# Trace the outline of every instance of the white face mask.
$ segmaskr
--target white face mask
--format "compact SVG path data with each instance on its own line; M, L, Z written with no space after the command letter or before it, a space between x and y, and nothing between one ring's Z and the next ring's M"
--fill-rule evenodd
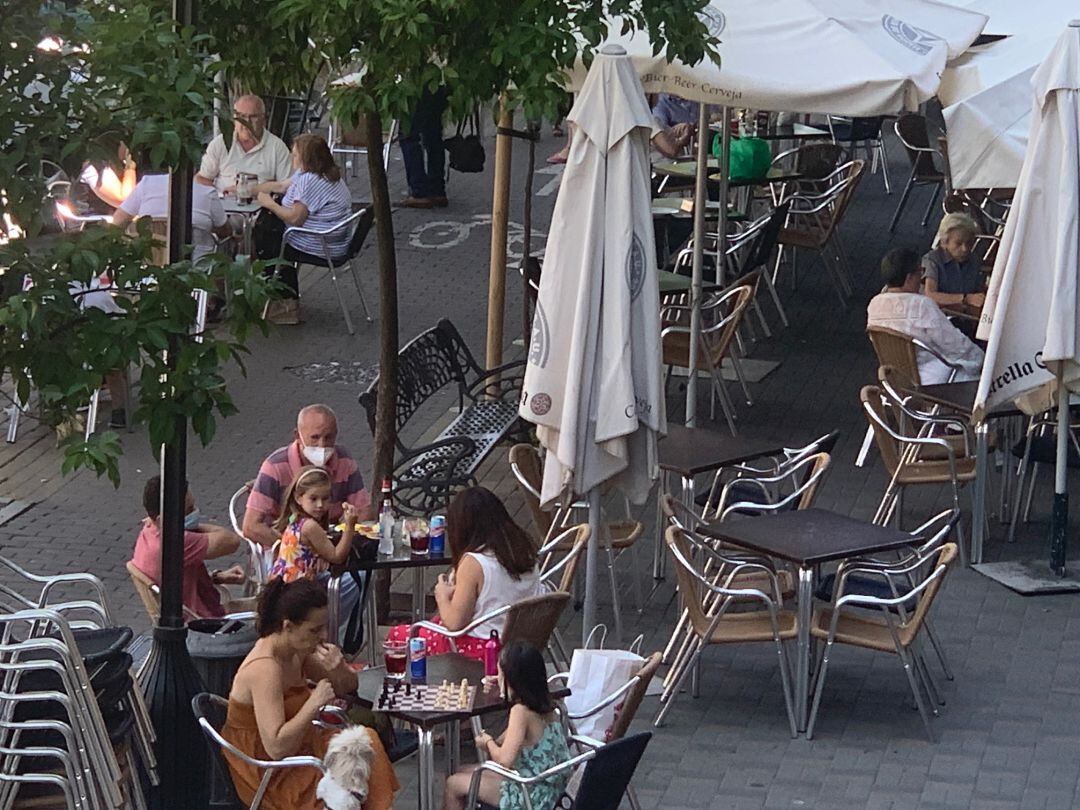
M320 468L325 466L333 455L334 448L302 446L302 453L307 461Z

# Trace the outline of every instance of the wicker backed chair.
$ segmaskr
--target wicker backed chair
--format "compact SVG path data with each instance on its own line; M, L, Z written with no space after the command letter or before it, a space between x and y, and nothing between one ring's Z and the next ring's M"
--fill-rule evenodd
M697 369L690 371L690 306L666 304L661 314L662 326L661 336L663 364L668 367L668 378L673 367L686 368L689 374L704 371L709 373L711 381L710 418L715 419L715 403L719 398L731 433L736 434L735 413L722 376L723 359L731 352L734 339L754 292L750 285L740 285L708 299L701 309L702 327L696 365Z
M833 645L838 643L896 655L900 658L930 741L935 741L928 705L923 696L924 690L933 703L936 699L936 691L918 651L918 644L930 610L958 550L956 543L946 543L926 556L917 555L914 561L904 561L892 567L879 566L867 567L856 563L842 568L838 576L836 599L831 607L815 610L810 630L812 637L825 643L820 663L806 735L812 737L821 700ZM896 590L892 598L846 592L847 576L856 574L882 579ZM878 611L881 618L867 615L867 611ZM928 570L924 576L915 578L922 570Z

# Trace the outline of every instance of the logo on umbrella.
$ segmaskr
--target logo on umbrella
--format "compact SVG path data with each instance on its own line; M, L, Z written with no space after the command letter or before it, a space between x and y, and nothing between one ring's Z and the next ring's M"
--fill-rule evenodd
M709 35L715 37L719 36L726 27L726 18L722 11L710 5L699 11L699 17L705 25Z
M549 395L542 393L538 393L533 396L530 401L530 408L532 412L538 416L543 416L549 412L553 401Z
M538 300L535 311L533 322L533 327L528 358L528 363L539 368L545 368L548 360L549 348L549 329L544 310Z
M882 18L882 25L884 29L892 38L905 47L920 55L925 55L931 51L936 44L943 42L942 38L924 29L912 26L898 18L885 14Z
M627 255L626 270L626 280L631 293L631 301L636 300L642 289L645 277L645 252L641 241L635 232L632 237L631 245Z

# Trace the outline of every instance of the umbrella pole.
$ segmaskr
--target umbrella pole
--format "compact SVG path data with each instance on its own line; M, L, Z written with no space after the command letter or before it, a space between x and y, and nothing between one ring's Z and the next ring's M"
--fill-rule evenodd
M705 216L707 204L707 189L706 184L709 134L706 105L700 103L698 122L697 165L696 169L693 216L693 241L690 328L690 338L685 412L687 428L696 427L697 381L697 371L701 330L701 302L703 269Z
M600 492L598 487L594 487L588 493L588 523L590 532L586 548L586 568L585 591L583 610L582 641L583 646L587 646L588 634L596 623L596 581L597 551L600 533Z
M1057 444L1055 478L1055 488L1050 535L1050 567L1053 572L1062 577L1066 574L1066 535L1068 520L1067 466L1069 426L1069 392L1064 382L1061 362L1057 372L1058 423L1057 428Z

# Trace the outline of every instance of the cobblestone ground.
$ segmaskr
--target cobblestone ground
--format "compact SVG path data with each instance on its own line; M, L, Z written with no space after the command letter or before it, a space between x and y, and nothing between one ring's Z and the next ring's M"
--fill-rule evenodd
M635 779L643 806L656 808L859 807L1067 808L1075 805L1080 765L1080 601L1074 596L1021 597L971 570L955 569L936 604L934 619L955 670L955 682L939 681L947 703L934 723L939 742L926 742L918 714L911 708L905 676L892 656L842 649L833 656L815 741L789 739L774 654L764 645L712 650L704 658L701 698L680 695L665 726L656 733ZM866 176L842 230L856 278L856 296L848 310L841 309L819 265L803 258L796 291L785 274L780 287L792 325L751 347L752 357L782 361L779 368L751 387L755 406L738 405L743 434L802 442L837 427L843 432L818 505L863 517L870 517L886 481L878 461L861 471L852 465L865 428L857 406L858 388L875 378L875 363L863 332L865 302L877 288L876 267L882 253L895 243L927 247L931 235L917 226L926 200L919 192L894 239L886 228L898 195L884 196L880 176ZM376 361L377 324L359 322L356 336L348 336L330 283L315 275L302 280L304 325L254 340L246 379L234 374L233 391L241 414L223 423L209 448L191 442L188 475L204 513L224 521L229 497L269 451L287 441L297 407L312 401L329 402L340 414L342 442L363 460L371 441L357 398L359 373ZM83 473L60 483L55 452L44 448L34 462L13 453L0 456L0 496L36 503L0 528L2 553L40 572L89 570L106 580L119 618L142 630L149 625L124 570L139 525L141 484L155 470L143 430L124 435L123 483L118 490ZM481 357L484 336L491 178L482 176L453 175L448 209L427 212L397 211L394 220L400 272L402 339L407 339L442 317L450 318ZM664 582L639 615L633 608L631 576L648 579L654 528L652 505L642 510L646 533L635 569L627 557L618 563L627 632L645 634L645 650L662 648L674 618L673 588ZM1005 547L1003 527L992 517L988 557L1045 556L1049 476L1044 475L1031 522L1015 547ZM485 467L484 477L528 523L500 451ZM536 244L542 244L558 177L543 173L536 178ZM948 504L942 491L912 493L906 504L906 523L912 525ZM519 284L513 275L507 302L507 351L519 331ZM415 805L415 766L408 759L398 767L406 786L398 806ZM368 300L376 301L373 244L360 259ZM513 219L519 220L525 149L516 147ZM347 370L345 382L323 382L326 369L296 369L333 361ZM683 395L672 384L668 417L680 419ZM635 725L648 729L657 701L648 698ZM404 195L401 163L391 164L392 186ZM559 144L549 137L538 148L538 163ZM601 614L610 618L609 597L601 587ZM426 419L432 422L449 403L436 402ZM580 632L576 614L568 618L570 638ZM899 185L906 168L893 164L893 183ZM357 200L365 197L363 179L354 180Z

